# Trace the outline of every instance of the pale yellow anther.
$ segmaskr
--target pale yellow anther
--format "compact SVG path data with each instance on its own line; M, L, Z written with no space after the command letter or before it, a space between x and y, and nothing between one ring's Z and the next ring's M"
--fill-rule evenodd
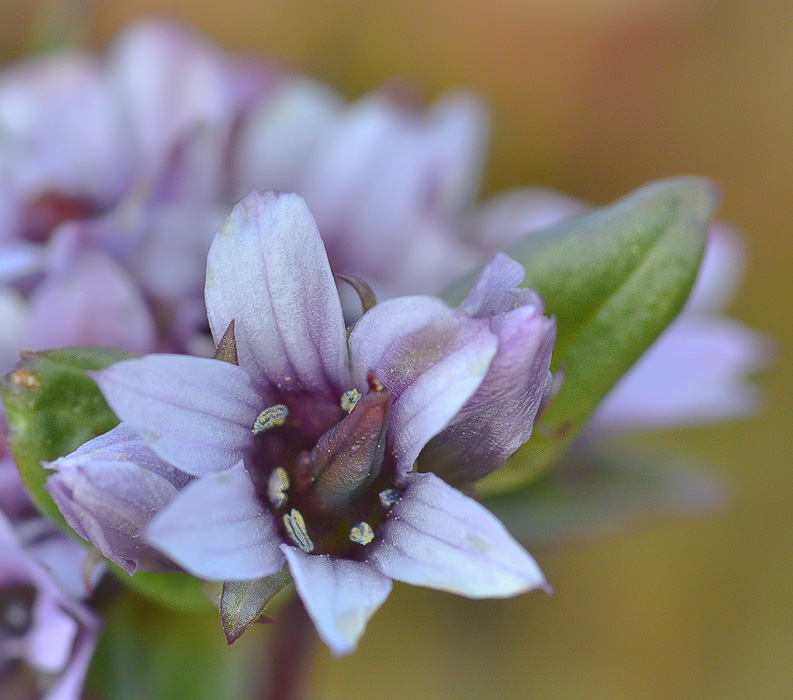
M255 421L252 430L253 434L257 435L270 429L283 426L285 423L289 414L288 408L282 404L277 404L263 410L258 416Z
M314 545L308 534L302 514L297 509L292 509L290 513L283 516L283 520L287 533L294 544L304 552L309 553L313 551Z
M385 508L389 508L398 502L401 496L400 492L392 488L387 488L377 494L381 503Z
M349 539L353 542L362 545L367 545L373 541L375 535L373 530L369 524L365 522L362 522L352 528L349 535Z
M281 467L276 467L271 473L268 479L267 492L270 502L274 508L279 508L286 504L287 498L287 491L290 485L290 481L286 470Z
M361 393L354 389L343 392L341 399L341 407L346 413L350 413L359 401L361 398Z

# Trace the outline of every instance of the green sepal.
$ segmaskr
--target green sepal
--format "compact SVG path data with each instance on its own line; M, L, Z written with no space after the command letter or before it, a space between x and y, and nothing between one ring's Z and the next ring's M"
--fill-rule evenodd
M564 377L560 390L537 421L531 438L502 468L479 483L480 494L493 494L515 489L537 478L560 458L597 405L682 309L696 278L703 253L708 227L719 197L712 183L699 178L685 177L660 181L646 186L611 205L566 220L528 236L506 252L526 267L527 274L523 285L537 291L544 299L547 314L556 316L558 331L552 369L563 369ZM447 294L449 301L460 301L473 283L473 276Z
M0 393L8 420L8 442L23 481L36 506L61 527L68 530L65 520L44 488L45 481L50 472L41 465L72 452L85 442L115 427L119 422L105 401L94 381L88 376L87 371L102 369L115 362L133 357L130 353L106 347L79 347L38 352L23 352L16 368L0 380Z
M278 594L293 581L288 569L284 567L279 573L251 581L228 581L223 583L219 604L219 608L222 625L228 644L232 644L255 622L261 618L266 607Z

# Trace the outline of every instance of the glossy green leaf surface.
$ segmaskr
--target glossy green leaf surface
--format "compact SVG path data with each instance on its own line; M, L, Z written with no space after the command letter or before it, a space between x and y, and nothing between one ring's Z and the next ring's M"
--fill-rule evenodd
M114 349L101 347L82 347L38 352L24 353L18 366L0 381L0 391L9 424L8 435L9 445L23 480L37 507L60 525L66 527L63 517L44 488L44 483L49 472L41 466L41 461L50 461L71 452L85 442L115 427L119 421L107 405L93 380L88 376L87 371L101 369L117 361L131 357L129 353Z

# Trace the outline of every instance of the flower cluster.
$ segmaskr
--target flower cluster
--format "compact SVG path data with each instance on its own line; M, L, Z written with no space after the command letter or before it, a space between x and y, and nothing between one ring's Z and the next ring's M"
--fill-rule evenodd
M4 697L28 697L23 689L32 683L36 692L43 690L46 700L69 700L79 698L85 673L92 655L99 629L99 619L82 602L87 596L86 549L67 537L35 511L20 480L3 440L0 462L0 693Z
M494 257L459 310L431 297L401 297L373 306L347 332L335 284L316 225L298 196L251 193L237 205L211 245L205 297L215 342L231 344L236 362L161 354L115 364L94 377L123 424L51 465L50 491L72 527L130 572L164 556L200 578L222 581L250 580L277 574L287 561L298 590L322 637L337 654L352 651L370 615L384 602L394 579L477 597L507 597L545 584L537 565L490 513L442 479L465 485L498 468L530 436L532 423L550 387L550 363L555 331L536 294L518 288L523 268L504 256Z
M499 251L590 208L574 198L540 190L515 190L475 204L486 141L487 114L478 99L463 93L447 94L424 111L380 91L349 104L326 86L268 65L224 54L190 31L168 23L143 22L122 33L103 58L76 52L39 57L0 74L0 365L9 370L20 350L100 343L142 354L91 375L122 424L48 464L47 489L71 528L127 573L184 571L205 580L275 591L290 577L320 636L337 656L351 652L396 580L477 598L509 596L548 586L533 558L475 498L477 482L501 467L531 436L535 421L556 387L550 369L557 328L537 294L523 287L525 268ZM713 227L694 291L680 317L611 392L589 423L589 433L706 420L748 412L757 401L744 376L762 362L765 348L755 334L722 316L740 274L741 244L733 232ZM62 536L33 510L5 450L0 465L0 692L31 668L53 698L77 698L98 631L98 617L85 603L85 549ZM476 267L483 269L467 297L454 309L435 296ZM354 319L347 282L361 297L365 313ZM254 620L254 615L225 630L231 642Z

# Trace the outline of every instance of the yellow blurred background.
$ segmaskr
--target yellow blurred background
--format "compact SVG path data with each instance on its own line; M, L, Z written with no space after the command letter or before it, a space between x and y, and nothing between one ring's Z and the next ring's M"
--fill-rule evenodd
M724 190L720 218L735 224L749 242L749 269L734 315L777 341L776 366L761 379L768 399L763 414L752 419L665 434L661 440L710 464L734 487L730 506L704 519L657 521L566 547L534 551L557 592L552 598L537 594L506 601L475 602L402 586L373 620L357 654L337 662L322 649L311 682L313 697L332 699L515 698L761 700L793 698L793 472L790 451L793 380L790 360L793 256L790 242L793 196L793 3L777 0L582 0L400 1L309 2L305 0L108 0L82 4L86 43L101 49L128 20L149 13L186 19L227 49L262 53L330 82L350 98L394 79L413 84L428 100L449 87L469 86L491 103L494 138L486 173L485 192L526 184L556 188L602 204L655 177L691 172L712 177ZM4 0L0 6L0 49L5 59L20 55L43 3Z

